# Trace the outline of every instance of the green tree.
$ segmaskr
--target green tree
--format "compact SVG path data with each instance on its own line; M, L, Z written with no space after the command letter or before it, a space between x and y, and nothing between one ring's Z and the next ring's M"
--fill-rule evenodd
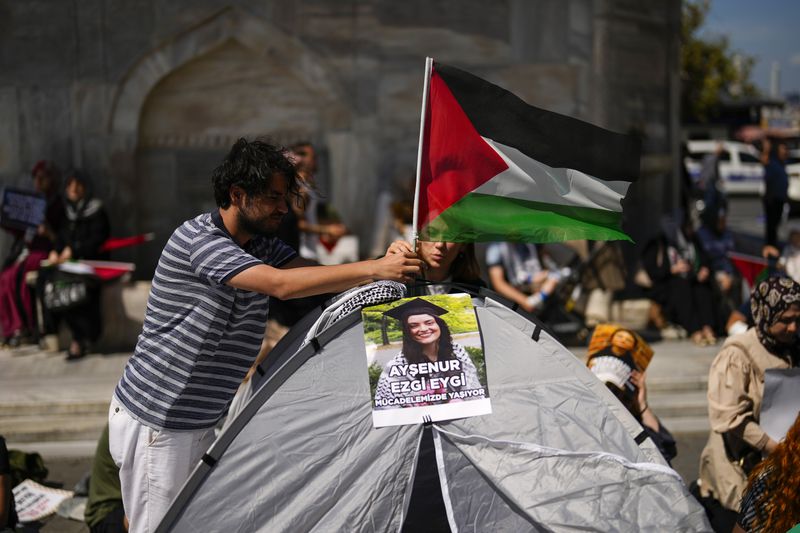
M382 368L377 362L373 362L368 368L369 381L370 381L371 396L374 400L377 385L382 372Z
M700 35L703 26L710 8L710 0L684 0L682 8L681 51L681 102L684 121L706 122L711 119L723 96L732 99L756 96L759 92L750 79L755 58L731 51L728 36L716 36Z

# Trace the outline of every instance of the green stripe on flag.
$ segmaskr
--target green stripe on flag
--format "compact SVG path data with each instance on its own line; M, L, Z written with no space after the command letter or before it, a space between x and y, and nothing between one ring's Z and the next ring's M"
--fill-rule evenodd
M607 210L560 205L516 199L506 197L471 193L465 196L442 213L421 231L420 239L429 241L472 242L504 241L541 243L583 239L598 240L632 240L620 228L622 213Z

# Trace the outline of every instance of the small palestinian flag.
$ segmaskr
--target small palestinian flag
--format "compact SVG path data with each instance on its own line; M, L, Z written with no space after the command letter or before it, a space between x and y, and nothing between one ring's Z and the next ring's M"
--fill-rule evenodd
M437 63L431 73L428 103L422 140L417 224L420 240L459 242L499 241L552 242L579 239L606 240L631 240L620 228L623 200L630 185L639 175L639 143L635 138L611 132L587 123L528 105L510 92L461 70Z

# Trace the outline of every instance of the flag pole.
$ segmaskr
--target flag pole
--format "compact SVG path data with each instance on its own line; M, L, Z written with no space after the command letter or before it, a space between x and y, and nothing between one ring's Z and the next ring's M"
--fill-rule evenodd
M423 144L426 121L426 113L428 105L429 93L429 84L432 70L433 60L431 57L426 58L421 114L418 151L415 188L412 226L413 250L416 251L418 236L419 224L418 220L419 212L419 201Z

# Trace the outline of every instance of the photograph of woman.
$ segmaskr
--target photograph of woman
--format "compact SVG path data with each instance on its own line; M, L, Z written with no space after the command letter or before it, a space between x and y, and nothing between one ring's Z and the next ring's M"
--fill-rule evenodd
M447 323L441 318L448 310L421 298L415 298L384 313L388 316L399 321L402 329L402 349L384 367L378 382L374 397L376 409L387 409L403 407L416 407L487 398L485 384L481 384L476 367L464 347L453 339Z

